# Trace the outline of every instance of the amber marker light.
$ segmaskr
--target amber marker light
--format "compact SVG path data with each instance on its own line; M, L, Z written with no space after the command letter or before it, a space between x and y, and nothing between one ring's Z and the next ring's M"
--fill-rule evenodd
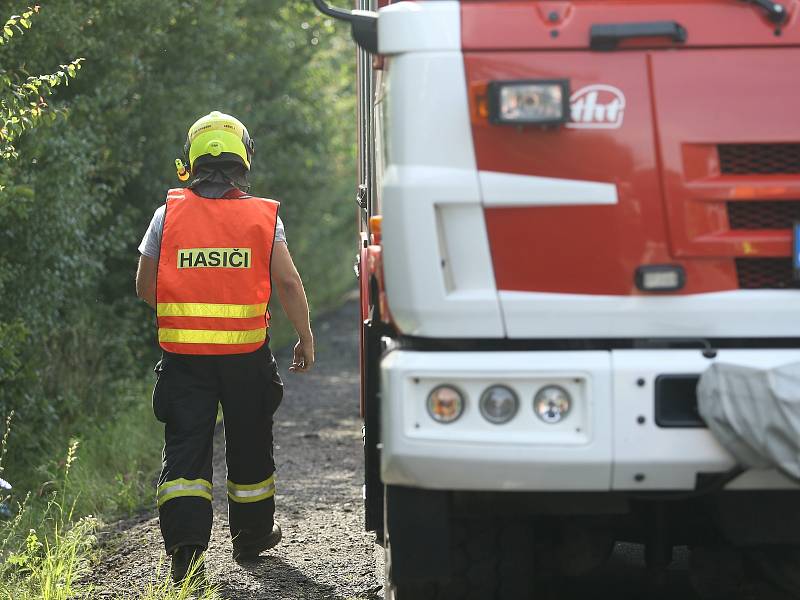
M376 216L371 216L369 220L370 230L372 234L380 235L382 230L382 216L378 215L374 215Z
M374 245L378 245L381 243L382 225L382 216L378 215L369 217L369 228L371 235L371 243Z
M471 99L470 106L470 114L473 124L488 124L490 114L488 94L488 82L474 82L470 84L470 95Z
M465 401L463 395L456 387L449 385L440 385L433 389L430 393L427 400L427 406L428 412L432 419L441 424L448 424L454 422L463 414Z

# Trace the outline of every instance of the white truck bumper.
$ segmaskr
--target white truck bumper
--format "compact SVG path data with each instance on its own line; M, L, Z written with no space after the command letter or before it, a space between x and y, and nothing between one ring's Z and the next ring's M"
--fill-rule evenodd
M657 376L701 374L714 360L764 368L800 360L800 350L720 350L714 359L704 358L699 350L525 351L446 352L394 350L382 360L382 444L381 463L383 481L388 484L447 490L537 491L693 490L699 473L725 472L735 466L732 458L706 428L660 428L655 421L655 384ZM521 402L517 416L505 425L494 425L482 418L477 401L488 386L500 383L515 389ZM571 393L574 405L566 420L554 425L542 422L533 412L533 398L537 390L547 384L559 384ZM451 424L439 424L429 416L426 406L427 395L436 386L445 383L456 385L466 396L464 415ZM798 487L776 471L748 471L727 486L739 489L788 489Z

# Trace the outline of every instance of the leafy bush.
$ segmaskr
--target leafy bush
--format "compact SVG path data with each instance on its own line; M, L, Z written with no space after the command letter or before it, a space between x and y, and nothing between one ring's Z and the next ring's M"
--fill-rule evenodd
M352 285L352 173L354 169L353 50L344 30L337 31L304 0L184 0L176 4L153 0L72 0L33 7L13 16L18 3L0 0L0 13L13 15L0 31L0 317L0 416L16 411L15 439L7 458L4 438L0 467L19 488L30 490L13 522L0 525L0 597L58 599L87 597L92 591L79 583L90 557L97 520L87 515L127 512L152 500L152 476L159 462L160 428L150 413L146 373L156 354L152 311L134 297L133 280L139 242L153 212L176 181L172 161L179 156L188 127L198 117L216 109L235 114L246 123L257 144L252 180L254 193L280 199L290 247L317 311L335 301ZM141 598L186 599L197 590L172 588L160 574ZM52 460L70 440L67 459ZM216 598L212 589L199 597Z
M26 73L54 73L60 80L42 79L42 98L57 90L40 109L59 118L32 117L31 124L48 124L36 131L15 132L13 146L18 158L0 163L0 299L0 415L17 410L17 439L9 466L16 473L33 473L41 455L92 424L120 418L128 409L123 400L129 380L139 380L156 358L152 311L134 298L133 281L138 244L155 208L162 203L167 188L175 186L174 157L180 156L187 129L196 118L217 108L236 115L246 123L256 142L252 192L281 199L289 246L306 283L314 310L323 309L352 285L352 195L353 149L353 50L344 30L337 31L305 1L185 0L178 4L156 0L75 0L46 4L39 12L28 10L17 21L20 27L0 50L3 65L18 65L0 93L13 95L8 82L22 82ZM78 67L83 67L69 87L62 85ZM16 3L0 2L9 15Z

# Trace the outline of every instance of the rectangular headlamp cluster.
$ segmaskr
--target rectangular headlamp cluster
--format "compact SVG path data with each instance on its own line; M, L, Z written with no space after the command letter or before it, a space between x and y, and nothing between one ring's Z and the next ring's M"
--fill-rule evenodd
M489 121L494 124L525 125L554 125L566 123L570 119L569 104L569 80L522 80L518 81L494 81L488 85Z

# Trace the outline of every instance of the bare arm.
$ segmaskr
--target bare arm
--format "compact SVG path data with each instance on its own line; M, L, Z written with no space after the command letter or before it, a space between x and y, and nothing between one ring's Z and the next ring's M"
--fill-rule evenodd
M307 299L301 278L293 262L286 243L277 241L274 246L272 258L272 281L283 309L297 332L299 339L295 347L293 363L290 367L290 371L306 372L314 365L314 342L309 319L309 311Z
M152 307L156 308L156 285L157 263L156 259L147 256L141 255L139 261L136 277L136 295Z

